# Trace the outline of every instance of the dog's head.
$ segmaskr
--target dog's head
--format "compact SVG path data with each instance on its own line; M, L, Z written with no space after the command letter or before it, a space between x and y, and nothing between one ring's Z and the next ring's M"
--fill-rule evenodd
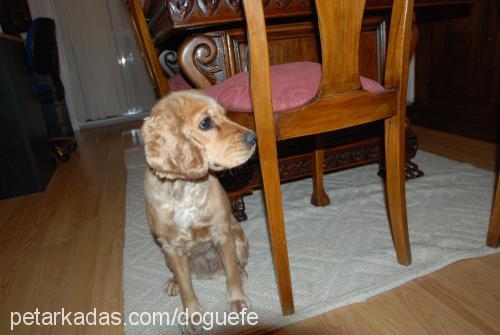
M145 146L145 152L148 165L158 177L170 179L198 179L206 176L209 170L215 171L232 168L242 164L248 160L255 151L256 136L254 132L231 121L225 115L225 110L213 99L195 91L184 91L171 94L159 100L152 110L151 115L144 120L141 131Z

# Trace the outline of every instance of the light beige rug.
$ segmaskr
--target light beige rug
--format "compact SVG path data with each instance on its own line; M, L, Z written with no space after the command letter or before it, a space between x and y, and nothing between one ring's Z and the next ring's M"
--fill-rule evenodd
M412 279L434 271L458 260L490 254L499 251L485 247L485 238L493 196L494 174L467 165L448 160L420 151L415 161L427 175L407 182L407 201L409 228L413 259L409 268L397 264L390 234L381 179L377 175L377 164L326 175L325 183L333 204L322 209L310 206L311 181L308 179L283 185L288 244L292 275L296 314L289 317L281 316L268 238L261 193L257 192L245 198L248 220L242 224L250 242L250 257L247 269L249 276L245 289L253 304L259 319L259 327L275 328L300 321L352 303L363 301L372 296L398 286ZM164 283L170 276L160 250L151 237L145 217L142 184L145 162L141 148L126 150L126 163L128 171L124 257L124 295L125 315L135 312L168 312L171 316L181 305L179 297L169 297L162 290ZM211 280L195 280L194 285L199 299L206 311L227 311L224 279ZM134 326L127 324L124 331L128 334L179 334L178 326L152 325ZM204 333L239 333L243 330L234 325L215 329Z

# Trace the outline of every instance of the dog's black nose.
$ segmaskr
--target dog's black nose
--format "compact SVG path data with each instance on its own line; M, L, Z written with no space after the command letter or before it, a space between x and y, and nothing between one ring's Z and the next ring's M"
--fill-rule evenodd
M247 145L254 145L256 142L256 133L254 132L250 132L244 135L244 140Z

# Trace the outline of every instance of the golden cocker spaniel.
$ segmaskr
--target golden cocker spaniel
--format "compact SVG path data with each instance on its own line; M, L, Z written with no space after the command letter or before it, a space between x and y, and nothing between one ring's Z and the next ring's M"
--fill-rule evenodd
M151 231L164 252L167 265L173 274L172 278L167 281L165 289L169 295L180 295L183 306L191 314L202 310L192 286L191 274L202 276L211 276L225 273L226 277L229 304L231 311L240 311L245 308L251 309L249 300L242 287L242 279L246 278L245 266L248 258L248 241L242 229L233 216L226 193L212 172L235 167L246 162L254 154L256 143L256 136L254 132L231 121L225 116L225 110L211 98L195 91L184 91L169 94L155 105L149 117L145 118L141 131L145 147L145 151L148 167L145 173L144 187L147 218Z

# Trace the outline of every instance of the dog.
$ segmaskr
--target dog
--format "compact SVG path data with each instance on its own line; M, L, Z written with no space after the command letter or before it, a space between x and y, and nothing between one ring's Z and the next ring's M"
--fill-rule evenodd
M225 115L225 111L214 99L192 90L172 93L157 102L149 116L145 118L141 129L147 164L144 181L145 200L147 219L152 233L165 255L167 266L173 274L164 287L167 293L172 296L179 294L184 308L191 315L202 310L192 286L191 275L210 277L225 273L230 310L238 312L244 309L251 309L251 304L242 287L242 282L247 276L245 270L249 252L248 241L241 227L233 216L227 195L213 172L236 167L244 163L253 155L256 145L256 133L228 119Z

